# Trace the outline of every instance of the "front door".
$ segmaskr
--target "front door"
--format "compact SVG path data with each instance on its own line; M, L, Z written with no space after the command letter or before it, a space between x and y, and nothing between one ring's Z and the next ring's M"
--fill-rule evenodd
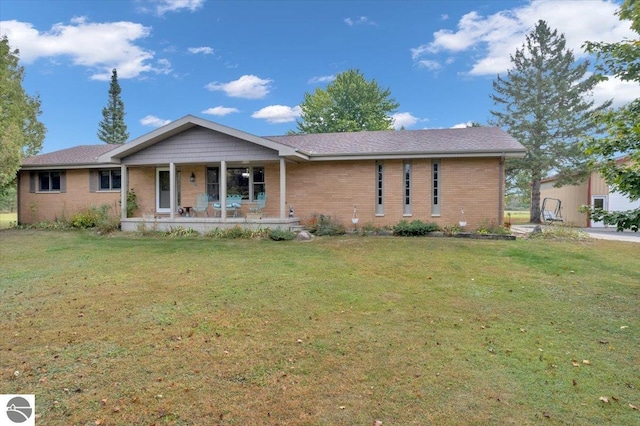
M593 196L592 197L591 204L592 208L599 208L605 210L607 210L607 196L603 195L595 195ZM595 222L592 218L590 221L590 226L593 227L603 227L605 226L602 221L598 222Z
M170 213L170 174L169 169L161 169L157 169L156 184L156 211L162 213Z

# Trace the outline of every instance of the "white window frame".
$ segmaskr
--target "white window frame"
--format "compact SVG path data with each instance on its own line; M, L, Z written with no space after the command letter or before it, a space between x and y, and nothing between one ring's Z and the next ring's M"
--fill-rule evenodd
M431 215L437 217L441 216L442 194L442 172L441 161L437 159L432 160L431 175Z
M374 194L375 216L384 216L384 161L375 161L375 175L375 185Z
M412 216L412 164L410 160L404 160L403 163L402 196L403 194L403 216Z

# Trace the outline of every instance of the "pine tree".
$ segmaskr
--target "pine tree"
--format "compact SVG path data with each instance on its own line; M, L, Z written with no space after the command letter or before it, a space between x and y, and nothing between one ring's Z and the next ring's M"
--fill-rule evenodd
M508 70L505 78L498 76L493 83L494 94L490 97L501 110L490 111L494 118L492 124L505 127L507 131L528 149L525 158L509 160L507 164L507 180L520 186L530 184L530 188L520 188L524 191L530 190L531 203L530 210L530 222L540 224L540 181L552 172L559 176L559 184L576 183L586 176L587 158L579 143L586 136L600 131L593 121L593 114L608 107L611 101L594 108L594 101L586 98L598 82L596 76L587 76L589 62L576 63L572 51L567 49L564 35L550 29L545 21L540 20L523 45L511 58L513 68Z
M117 76L117 70L113 68L109 92L108 105L102 109L103 120L99 124L98 138L108 144L122 144L126 142L129 136L124 119L125 113L124 108L124 104L121 98L121 90Z

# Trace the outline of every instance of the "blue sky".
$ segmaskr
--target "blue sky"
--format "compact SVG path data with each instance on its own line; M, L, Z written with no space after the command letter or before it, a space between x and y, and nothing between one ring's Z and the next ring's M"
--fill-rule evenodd
M304 94L326 86L336 74L354 67L389 90L400 104L394 124L410 129L456 127L471 121L485 123L490 117L492 80L510 67L509 59L540 18L567 36L567 44L580 60L586 58L580 47L585 40L616 41L636 35L613 14L620 2L599 0L469 1L265 1L155 0L66 1L4 0L0 3L0 33L7 35L12 48L18 48L26 74L23 85L29 94L39 94L42 101L42 119L48 130L42 153L78 145L101 143L96 135L102 108L106 105L111 69L117 67L131 140L184 115L191 114L261 136L284 134L294 128ZM597 102L613 98L618 106L640 96L638 85L611 80L600 85L593 94Z

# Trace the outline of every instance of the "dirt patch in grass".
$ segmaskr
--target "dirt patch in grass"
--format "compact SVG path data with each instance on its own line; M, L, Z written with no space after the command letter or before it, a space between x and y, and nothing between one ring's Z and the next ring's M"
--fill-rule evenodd
M375 419L386 424L590 424L597 423L632 424L638 421L639 394L640 336L638 245L617 242L489 241L423 238L316 238L312 243L214 240L205 238L173 239L96 236L87 232L23 231L3 231L0 258L0 379L4 393L36 393L38 424L162 424L185 425L216 424L372 424Z

